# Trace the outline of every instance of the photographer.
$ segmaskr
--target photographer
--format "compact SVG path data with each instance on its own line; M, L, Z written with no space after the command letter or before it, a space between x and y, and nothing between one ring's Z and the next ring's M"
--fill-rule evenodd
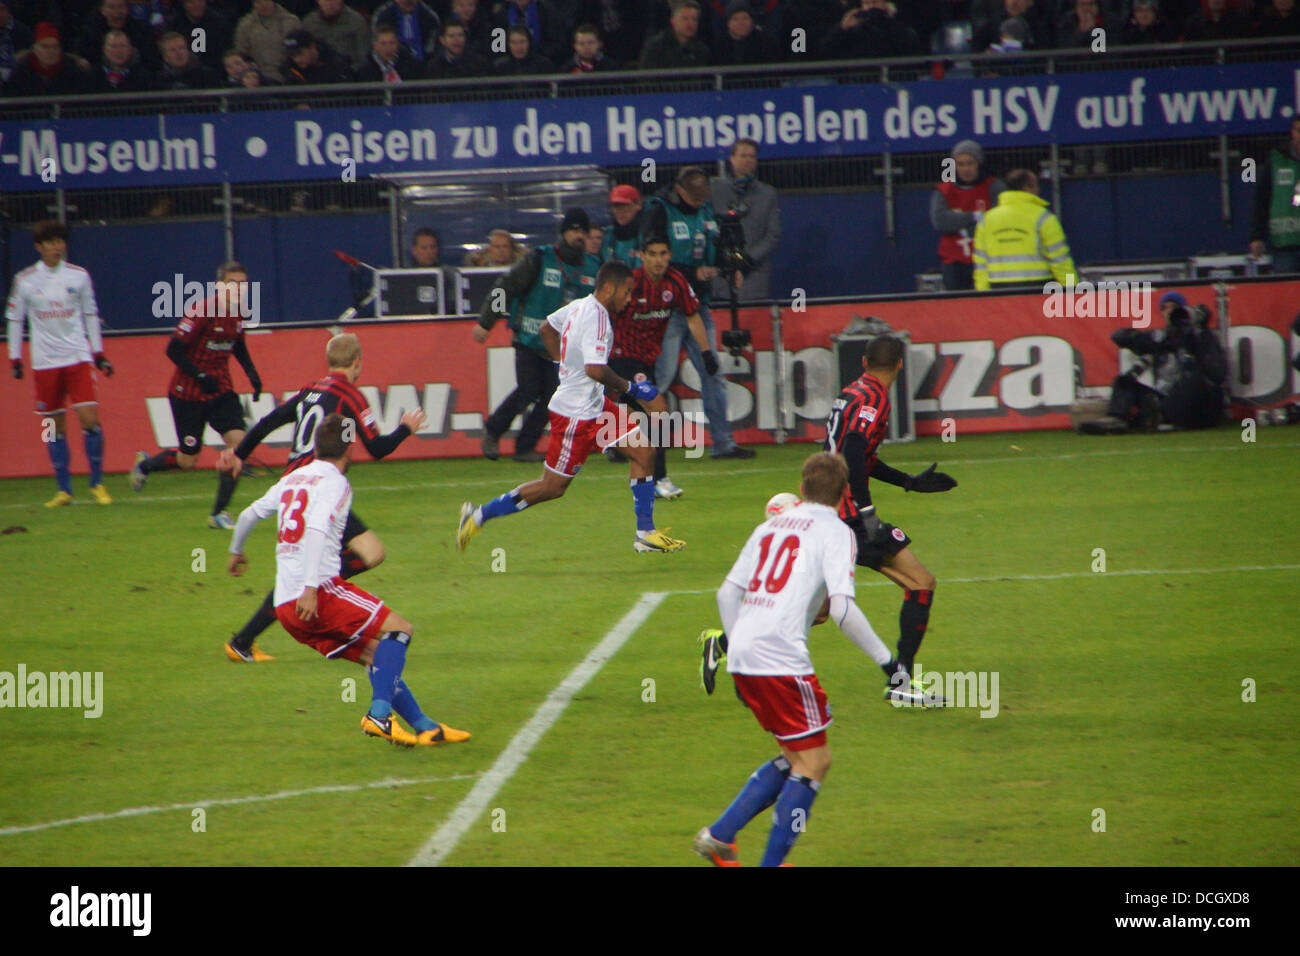
M1115 379L1107 416L1078 424L1084 434L1122 434L1136 427L1150 430L1163 423L1182 428L1205 428L1217 426L1223 419L1227 360L1217 335L1209 329L1210 310L1202 305L1189 309L1183 294L1171 290L1161 297L1160 306L1168 327L1153 332L1128 328L1116 330L1111 337L1115 344L1142 357L1141 361Z
M643 240L651 236L668 236L672 263L689 281L700 302L699 309L712 351L716 352L717 338L708 304L713 280L719 275L717 242L718 226L710 200L709 176L700 167L685 167L662 195L651 197L646 203L642 214L641 235ZM705 368L704 354L688 332L686 316L676 309L663 337L663 351L656 365L656 380L666 390L676 378L683 339L691 361L699 374L702 403L713 440L711 455L715 458L752 458L756 453L735 443L727 414L726 381L718 370ZM735 272L735 282L741 282L741 272Z
M732 147L729 162L731 176L714 177L711 181L712 207L718 212L735 211L739 216L743 234L741 270L744 276L740 297L742 302L762 301L770 298L771 261L781 236L781 224L777 193L774 187L755 178L758 161L758 143L751 139L738 139ZM712 294L721 301L728 298L729 290L725 280L720 277L714 279Z

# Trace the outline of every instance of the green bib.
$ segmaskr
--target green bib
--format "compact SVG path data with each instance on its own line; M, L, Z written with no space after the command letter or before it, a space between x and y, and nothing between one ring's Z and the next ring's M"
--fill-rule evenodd
M1272 176L1269 227L1269 240L1271 245L1277 248L1289 248L1300 246L1300 162L1278 151L1273 151L1271 155Z
M594 256L586 253L580 266L569 266L560 259L553 244L540 250L541 262L538 278L525 296L516 301L510 317L510 326L514 331L514 344L546 353L546 348L540 337L540 328L549 315L569 302L595 291L595 278L601 262Z

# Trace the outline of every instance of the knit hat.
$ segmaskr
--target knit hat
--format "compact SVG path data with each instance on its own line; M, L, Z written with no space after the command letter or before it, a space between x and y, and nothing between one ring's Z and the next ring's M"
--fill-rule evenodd
M959 155L963 154L972 156L978 164L982 165L984 161L984 157L983 150L976 141L967 139L957 143L950 154L954 159Z
M61 38L58 30L56 26L49 22L42 22L37 24L34 30L34 42L39 42L46 39L60 40Z
M1162 308L1168 302L1172 302L1177 306L1186 308L1187 302L1183 294L1179 292L1171 290L1163 294L1158 302Z
M579 229L585 232L589 231L591 227L589 216L586 211L580 208L572 208L565 211L559 230L562 233L574 229Z
M1028 24L1024 18L1016 16L1004 20L1000 26L1000 36L1009 38L1023 44L1027 41L1029 34Z
M316 41L313 35L308 31L304 29L297 29L287 34L283 42L284 49L291 54L296 52L301 49L315 45Z
M751 5L747 0L731 0L727 4L725 10L725 19L729 20L734 14L743 12L753 17L753 13Z

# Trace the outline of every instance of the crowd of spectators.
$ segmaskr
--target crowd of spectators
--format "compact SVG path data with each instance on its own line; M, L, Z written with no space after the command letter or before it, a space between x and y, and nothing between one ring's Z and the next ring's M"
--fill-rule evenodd
M416 79L569 74L626 69L682 69L806 60L852 59L1093 46L1096 27L1106 31L1107 45L1300 36L1300 17L1295 0L902 0L516 0L179 0L0 0L0 83L8 96L354 82L400 82Z

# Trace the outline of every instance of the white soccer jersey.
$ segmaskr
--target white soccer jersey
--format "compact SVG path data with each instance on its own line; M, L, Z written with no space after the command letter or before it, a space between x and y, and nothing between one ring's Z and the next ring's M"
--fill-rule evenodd
M834 509L820 504L805 502L763 523L753 532L726 579L746 590L738 617L728 635L727 667L730 672L752 675L805 675L815 672L807 647L807 633L826 596L846 595L851 601L855 594L854 569L856 554L856 538Z
M561 358L559 370L559 384L549 403L550 411L575 419L594 419L600 415L604 404L604 386L586 375L585 365L607 365L613 344L613 326L607 310L591 294L571 302L547 317L548 323L561 334Z
M99 316L90 275L85 269L62 261L52 269L40 261L15 276L6 310L10 360L21 359L24 324L31 320L31 368L36 370L61 367L91 361L94 354L103 351Z
M242 513L230 549L232 553L243 553L243 543L256 522L277 513L276 582L273 601L276 606L298 599L306 587L317 587L340 573L342 537L351 505L352 490L348 481L332 462L314 460L283 477Z

